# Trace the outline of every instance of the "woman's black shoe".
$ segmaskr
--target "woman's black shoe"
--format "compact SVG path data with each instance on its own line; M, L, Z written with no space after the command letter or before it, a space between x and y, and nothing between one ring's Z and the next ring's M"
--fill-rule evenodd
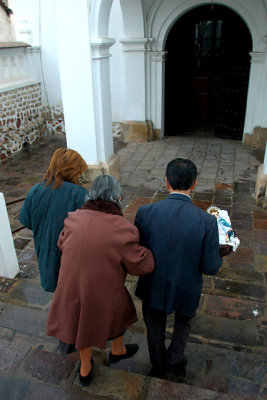
M113 355L110 351L108 358L111 363L115 363L121 360L125 359L130 358L135 355L139 348L140 347L136 344L127 344L125 345L126 349L126 354L120 355Z
M81 376L80 370L81 366L81 365L80 363L78 374L80 383L84 386L88 386L90 384L92 376L93 366L93 359L91 359L91 370L88 375L85 376Z

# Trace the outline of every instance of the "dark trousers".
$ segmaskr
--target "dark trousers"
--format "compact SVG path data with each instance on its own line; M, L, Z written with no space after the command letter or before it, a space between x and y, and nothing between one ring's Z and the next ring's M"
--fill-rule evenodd
M143 315L147 330L147 338L151 364L154 366L161 366L169 364L172 365L179 364L184 357L185 348L188 340L191 324L191 320L194 316L187 316L175 311L175 319L171 343L168 349L166 349L165 342L165 336L167 317L164 311L149 308L149 307L145 301L142 302Z

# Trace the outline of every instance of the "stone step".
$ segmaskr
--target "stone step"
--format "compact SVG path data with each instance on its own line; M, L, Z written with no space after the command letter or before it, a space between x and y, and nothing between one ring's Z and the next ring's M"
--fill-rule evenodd
M155 378L146 377L140 374L107 367L98 365L97 364L94 368L91 384L87 387L83 387L79 384L77 376L74 382L74 385L83 391L93 396L99 396L100 400L102 398L116 400L162 400L166 399L185 400L225 400L235 398L225 394L197 387L193 387L188 385Z
M165 399L210 400L220 400L233 398L222 393L188 385L183 383L179 383L153 378L142 374L109 367L95 363L90 385L86 387L80 385L77 375L78 367L77 354L65 356L55 353L37 349L33 349L28 346L16 344L2 339L0 343L1 356L0 365L0 398L11 400L25 400L46 399L91 400L95 399L104 400L160 400ZM100 354L94 354L95 359Z

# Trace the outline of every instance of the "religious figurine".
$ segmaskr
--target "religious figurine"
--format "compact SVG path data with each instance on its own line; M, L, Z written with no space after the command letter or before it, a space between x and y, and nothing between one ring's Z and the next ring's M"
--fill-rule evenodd
M217 218L218 229L219 235L219 241L220 245L226 245L224 244L230 245L233 247L233 251L235 251L241 242L239 240L235 235L231 225L230 219L226 210L222 210L219 208L215 206L210 206L206 211Z

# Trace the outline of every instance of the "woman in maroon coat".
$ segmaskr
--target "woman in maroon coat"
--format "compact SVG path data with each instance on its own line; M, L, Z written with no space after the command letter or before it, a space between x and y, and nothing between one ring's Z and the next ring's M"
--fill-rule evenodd
M107 340L112 339L112 349L108 356L111 363L133 356L138 349L137 345L123 345L123 332L138 319L132 299L125 286L125 280L127 272L133 275L141 276L150 273L154 270L154 262L152 254L149 250L139 245L139 234L137 228L130 223L124 218L119 205L119 201L121 197L121 187L119 181L110 175L100 175L94 180L89 193L89 199L81 209L70 213L64 223L64 229L61 233L58 242L58 246L62 252L61 264L58 283L48 319L47 334L53 336L66 343L75 344L76 349L80 351L81 365L79 372L80 382L85 385L90 383L92 368L92 346L105 348Z

